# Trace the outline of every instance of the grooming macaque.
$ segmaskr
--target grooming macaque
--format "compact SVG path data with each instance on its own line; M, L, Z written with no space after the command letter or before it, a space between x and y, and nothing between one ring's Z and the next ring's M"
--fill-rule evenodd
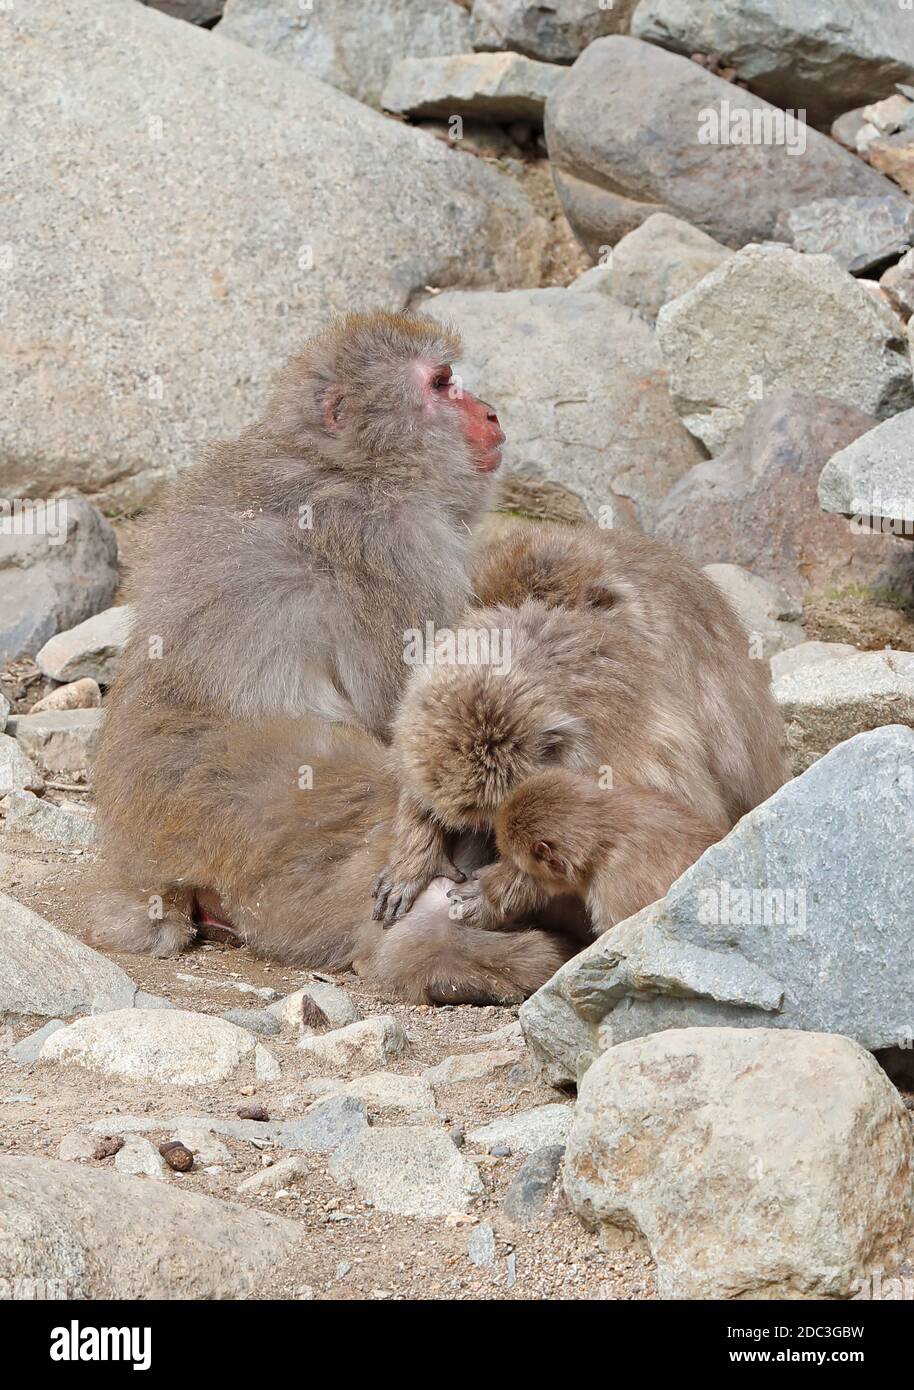
M580 773L558 768L537 773L523 781L502 803L495 816L496 845L502 862L531 877L545 898L575 894L585 901L593 934L598 935L664 896L672 883L720 837L720 825L703 820L691 806L647 787L603 788Z
M404 635L412 629L455 622L467 598L466 549L504 439L492 408L454 387L449 362L459 346L451 335L424 318L381 314L352 317L312 341L286 369L262 421L234 442L219 445L179 482L151 531L134 579L135 625L108 707L96 768L104 882L92 939L115 948L173 956L202 930L247 942L255 951L301 965L334 969L369 957L372 939L379 949L378 978L413 997L425 990L447 997L517 998L547 977L563 954L557 943L532 933L525 947L512 936L510 965L503 944L471 940L449 921L443 893L426 901L423 940L410 959L406 934L387 941L370 922L369 888L389 854L389 824L397 798L383 744L405 676ZM460 879L443 846L438 869Z
M332 971L351 967L383 989L415 1003L517 1003L546 980L571 953L571 943L548 931L478 933L449 920L448 879L430 884L408 919L389 932L370 920L369 891L388 853L398 788L388 748L363 730L316 720L275 717L255 724L185 717L178 725L166 710L137 713L133 726L138 746L123 774L125 784L133 772L148 780L143 796L120 796L107 810L108 836L128 857L110 865L131 891L106 895L93 940L120 949L175 954L192 938L195 918L219 923L256 954L293 965Z
M681 556L660 543L630 532L536 527L496 551L483 555L473 574L476 593L496 605L464 616L466 627L510 634L511 661L507 670L483 662L425 667L415 673L400 706L394 739L403 779L393 855L376 888L375 917L390 924L403 915L431 877L438 875L447 835L457 830L491 831L500 805L522 780L553 765L578 770L595 780L607 769L616 787L645 787L684 803L720 838L743 814L773 793L787 777L781 721L769 691L767 667L750 659L747 636L720 591ZM536 883L511 865L500 862L483 867L469 882L450 891L468 925L494 928L525 917L541 901Z

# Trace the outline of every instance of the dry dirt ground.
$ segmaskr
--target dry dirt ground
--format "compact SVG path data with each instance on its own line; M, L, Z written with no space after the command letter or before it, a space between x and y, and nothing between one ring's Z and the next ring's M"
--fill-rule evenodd
M302 1224L302 1254L273 1270L262 1298L369 1299L650 1299L653 1295L652 1263L630 1250L606 1254L565 1206L559 1181L542 1224L530 1232L513 1227L499 1210L500 1201L525 1156L494 1157L468 1143L464 1151L477 1158L486 1191L473 1202L469 1218L419 1219L378 1213L332 1182L323 1156L313 1155L309 1173L284 1195L238 1196L238 1184L284 1151L224 1137L232 1158L216 1172L169 1173L166 1180L195 1191L280 1213ZM43 1019L18 1019L7 1032L0 1054L0 1152L54 1157L65 1134L116 1113L183 1114L234 1118L240 1105L263 1105L272 1119L297 1117L313 1097L307 1085L316 1075L288 1032L262 1039L282 1066L282 1081L250 1087L231 1079L217 1086L187 1088L116 1081L45 1063L16 1065L6 1056L8 1047L44 1023ZM173 961L121 955L114 957L139 985L183 1008L211 1014L264 1003L236 988L243 982L287 993L307 983L307 973L255 960L244 951L208 943ZM66 931L84 939L90 910L88 854L37 850L34 840L10 835L0 840L0 887ZM449 1055L492 1049L488 1035L516 1018L516 1009L462 1007L434 1009L392 1003L368 991L353 975L338 978L364 1014L394 1013L413 1042L409 1054L386 1069L416 1076ZM533 1079L524 1062L508 1076L435 1088L442 1125L468 1130L491 1119L564 1098ZM489 1221L497 1232L497 1259L493 1267L477 1268L467 1257L467 1239L478 1222ZM372 1123L406 1123L409 1117L397 1112L372 1113ZM172 1136L164 1130L148 1135L156 1144Z

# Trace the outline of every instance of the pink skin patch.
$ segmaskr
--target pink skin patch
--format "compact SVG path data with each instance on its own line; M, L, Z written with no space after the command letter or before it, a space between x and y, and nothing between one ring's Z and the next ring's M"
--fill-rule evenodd
M418 368L422 375L429 409L438 409L443 404L460 412L464 436L471 451L476 470L485 473L495 471L502 461L502 448L506 437L500 426L496 412L492 406L461 387L455 380L449 363L431 367L420 363Z

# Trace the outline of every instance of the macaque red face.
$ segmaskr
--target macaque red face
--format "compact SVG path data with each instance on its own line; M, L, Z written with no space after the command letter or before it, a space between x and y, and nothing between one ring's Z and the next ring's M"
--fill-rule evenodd
M477 471L487 473L495 470L500 466L505 437L493 407L461 387L454 377L450 364L445 363L433 366L420 362L417 366L421 376L424 407L433 420L445 411L455 414L458 419Z

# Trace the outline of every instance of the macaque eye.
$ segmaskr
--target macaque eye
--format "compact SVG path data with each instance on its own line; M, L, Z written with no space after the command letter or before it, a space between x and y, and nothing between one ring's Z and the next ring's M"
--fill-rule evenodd
M435 372L432 377L430 382L432 389L439 391L446 390L451 384L452 374L449 368Z

